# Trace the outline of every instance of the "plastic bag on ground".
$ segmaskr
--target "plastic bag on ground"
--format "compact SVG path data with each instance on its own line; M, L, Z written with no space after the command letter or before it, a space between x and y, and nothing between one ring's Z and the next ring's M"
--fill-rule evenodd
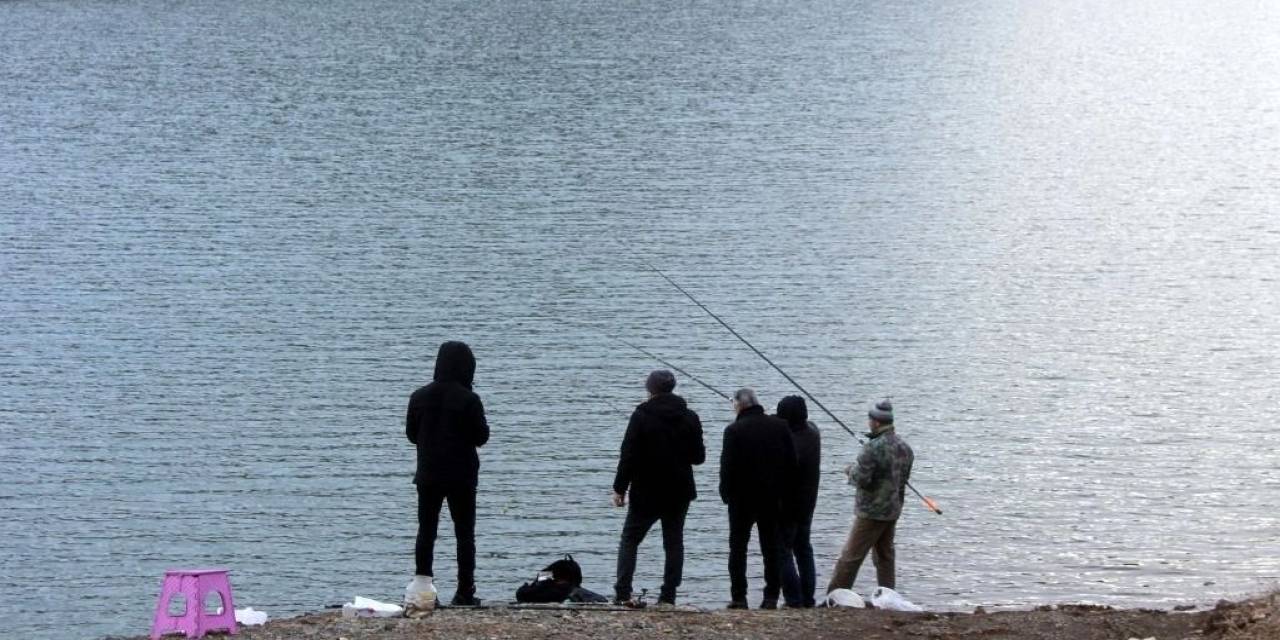
M342 617L394 617L402 615L404 610L401 606L382 602L362 597L356 596L352 602L344 604L342 608Z
M871 604L877 608L896 611L917 612L923 611L922 607L910 602L904 598L894 590L886 587L877 587L871 597Z
M269 618L267 612L257 611L251 607L247 607L242 609L235 609L234 616L237 624L248 626L255 626L265 624Z
M828 593L825 602L827 607L841 607L864 608L866 607L864 600L854 591L847 589L835 589Z
M437 603L438 595L432 576L424 576L416 575L406 587L404 600L403 604L406 616L416 618L424 617L431 614Z

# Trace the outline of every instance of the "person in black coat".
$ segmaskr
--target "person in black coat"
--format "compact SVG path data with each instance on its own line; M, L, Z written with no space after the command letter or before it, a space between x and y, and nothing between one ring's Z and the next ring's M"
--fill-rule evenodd
M433 556L439 518L443 502L447 500L455 531L458 569L457 590L452 602L457 605L478 604L474 594L476 497L479 465L477 449L488 441L489 431L482 402L472 388L476 362L470 347L462 342L449 341L439 347L432 383L418 389L411 395L406 416L406 436L417 448L417 467L414 479L418 494L418 532L415 547L415 574L419 577L433 577Z
M613 488L613 505L618 508L630 501L619 544L615 590L615 603L632 604L632 581L635 569L637 549L655 522L661 521L665 559L663 578L658 603L674 605L678 588L682 579L683 557L683 529L689 503L697 497L692 468L706 461L700 420L683 399L672 393L677 381L669 370L656 370L649 375L645 384L650 397L638 406L631 416L623 441Z
M807 420L807 407L803 397L793 395L783 398L777 406L777 416L787 422L795 447L798 463L798 479L793 493L784 502L784 516L781 541L783 552L781 568L782 590L788 607L815 607L814 597L816 573L814 556L810 538L812 519L816 505L820 473L821 447L821 434L817 427Z
M776 609L780 586L780 565L782 550L779 538L783 502L794 490L797 473L797 457L790 432L784 420L766 415L753 390L744 388L734 393L733 404L738 418L725 429L720 472L720 496L728 508L730 529L728 569L731 583L731 609L747 609L746 552L752 526L757 528L765 573L765 584L761 609Z

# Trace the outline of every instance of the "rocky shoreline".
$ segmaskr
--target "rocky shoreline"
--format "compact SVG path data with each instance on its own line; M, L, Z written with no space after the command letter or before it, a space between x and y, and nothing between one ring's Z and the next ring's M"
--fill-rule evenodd
M1093 605L1054 605L1026 611L955 613L905 613L879 610L829 609L758 611L643 610L639 611L493 608L479 609L441 609L421 621L401 618L345 618L336 610L271 621L263 626L242 628L238 636L244 640L403 640L427 638L446 638L496 640L689 638L703 640L736 640L762 638L817 639L1050 640L1206 639L1259 640L1280 638L1280 594L1275 593L1239 602L1221 602L1209 610L1169 611L1144 609L1125 610ZM143 640L144 635L127 640Z

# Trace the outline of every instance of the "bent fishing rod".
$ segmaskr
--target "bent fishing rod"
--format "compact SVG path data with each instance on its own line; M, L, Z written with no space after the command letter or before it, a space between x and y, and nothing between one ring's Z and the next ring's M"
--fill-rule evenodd
M644 265L660 276L710 316L762 359L813 402L834 421L860 443L864 441L831 411L794 379L719 316L712 311L690 293L662 271L645 260ZM920 498L925 507L940 516L943 512L934 500L923 495L908 482L906 486Z

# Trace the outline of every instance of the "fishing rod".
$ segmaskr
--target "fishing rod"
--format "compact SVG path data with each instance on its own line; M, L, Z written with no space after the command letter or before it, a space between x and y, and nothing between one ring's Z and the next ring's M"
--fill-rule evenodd
M772 367L819 407L841 427L859 442L864 442L861 438L832 412L793 378L722 319L666 274L645 260L644 265L660 276L720 324ZM923 495L908 482L906 486L920 498L926 508L941 516L942 511L935 501Z
M727 400L733 400L730 396L700 379L674 364L639 346L618 336L606 333L560 319L555 319L563 324L577 328L586 329L606 338L616 341L654 360L692 380L703 387Z

